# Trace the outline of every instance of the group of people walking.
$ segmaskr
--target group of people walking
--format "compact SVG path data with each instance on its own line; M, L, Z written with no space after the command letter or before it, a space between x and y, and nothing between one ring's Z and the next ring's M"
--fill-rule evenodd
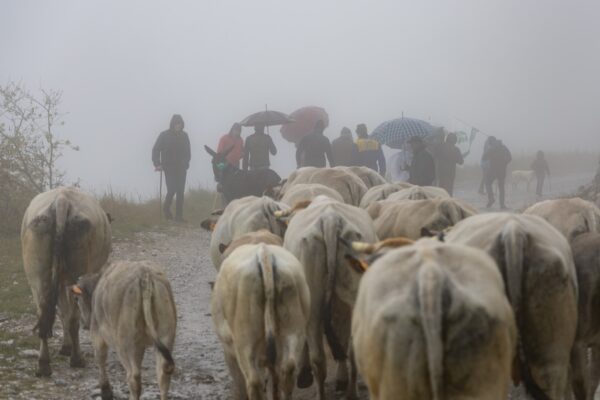
M368 136L366 124L358 124L355 130L357 137L355 141L350 129L344 126L339 137L330 142L324 134L325 123L320 120L315 125L313 132L303 137L296 145L296 164L298 168L305 167L366 166L385 176L387 166L381 144ZM436 185L442 187L452 196L457 165L462 165L467 152L463 154L457 146L457 135L450 133L444 138L442 134L439 141L427 144L420 136L409 139L410 151L404 150L392 157L390 165L391 180L406 180L410 183L422 186ZM171 206L175 197L175 220L182 221L183 201L187 171L191 156L189 137L184 130L184 120L177 114L171 118L169 129L159 134L152 151L152 160L156 170L164 172L167 189L163 210L166 219L172 219ZM244 141L241 136L242 126L238 123L234 123L228 133L221 136L216 153L226 153L227 163L236 168L246 170L269 169L271 156L277 155L277 149L271 137L265 133L265 125L254 126L254 132ZM508 164L512 161L512 154L502 142L491 135L485 142L481 165L483 172L479 192L488 196L487 208L496 202L493 187L497 182L500 207L505 208L505 184ZM544 180L550 170L541 150L531 166L537 178L537 195L541 196Z

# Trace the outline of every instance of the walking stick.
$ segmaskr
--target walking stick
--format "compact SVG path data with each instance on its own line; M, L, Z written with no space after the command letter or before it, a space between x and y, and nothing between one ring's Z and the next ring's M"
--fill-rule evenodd
M162 169L158 172L160 172L159 187L159 221L162 222L162 189L163 173Z

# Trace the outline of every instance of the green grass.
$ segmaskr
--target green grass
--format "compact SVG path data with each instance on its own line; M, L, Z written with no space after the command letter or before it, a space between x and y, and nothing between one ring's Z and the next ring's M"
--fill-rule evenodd
M20 247L20 240L17 236L3 237L0 237L0 303L1 307L0 312L9 316L9 317L26 313L34 314L35 310L31 296L31 292L22 266L22 261Z
M114 220L112 224L113 235L117 239L130 237L136 233L151 230L160 231L172 225L161 217L160 203L158 199L153 199L142 202L133 199L124 194L115 194L111 192L107 192L99 198L99 200L104 210L111 214ZM195 188L187 191L184 200L184 218L192 227L199 227L202 220L209 216L212 209L212 205L214 193L201 188ZM171 208L174 210L174 203Z

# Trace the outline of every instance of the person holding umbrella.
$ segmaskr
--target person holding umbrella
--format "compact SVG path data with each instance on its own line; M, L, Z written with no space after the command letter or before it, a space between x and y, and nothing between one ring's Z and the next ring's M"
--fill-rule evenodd
M255 132L247 138L244 145L245 149L243 161L243 169L246 170L250 169L251 170L266 169L270 167L270 162L269 153L273 156L277 154L277 149L271 137L265 133L265 124L254 125Z
M356 142L357 150L357 161L356 165L361 166L365 166L379 172L380 175L385 176L386 170L386 161L380 144L376 139L369 139L366 125L363 123L357 125L356 130L358 138Z
M171 208L173 197L176 196L176 208L175 221L184 222L183 217L183 207L186 176L191 157L190 144L188 134L183 130L184 126L184 122L180 114L176 114L172 116L169 129L160 133L152 150L152 160L156 171L164 171L167 189L167 193L163 207L163 212L167 220L173 219Z
M314 132L301 139L297 147L296 156L297 168L310 166L312 167L323 168L327 166L326 157L330 166L333 166L331 147L330 141L323 133L325 128L325 124L323 120L319 120L315 125Z

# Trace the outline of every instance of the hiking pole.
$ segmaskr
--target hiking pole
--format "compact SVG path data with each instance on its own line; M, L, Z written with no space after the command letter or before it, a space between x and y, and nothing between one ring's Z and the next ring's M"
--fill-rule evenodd
M163 174L162 167L159 172L160 172L159 185L159 222L162 222L162 190Z

